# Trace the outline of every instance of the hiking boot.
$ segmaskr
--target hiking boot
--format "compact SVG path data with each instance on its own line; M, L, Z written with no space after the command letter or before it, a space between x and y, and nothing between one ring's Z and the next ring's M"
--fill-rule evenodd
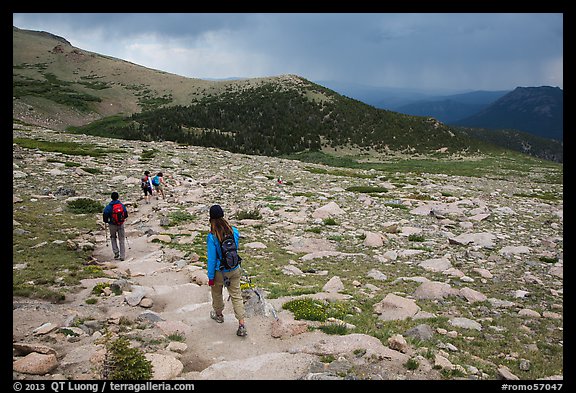
M239 325L238 329L236 333L239 336L245 336L247 335L247 331L244 325Z
M119 254L115 254L114 257L114 259L119 259L120 257L120 255Z
M210 314L210 318L214 319L215 321L219 323L223 323L224 322L224 318L223 315L217 315L215 311L211 311Z

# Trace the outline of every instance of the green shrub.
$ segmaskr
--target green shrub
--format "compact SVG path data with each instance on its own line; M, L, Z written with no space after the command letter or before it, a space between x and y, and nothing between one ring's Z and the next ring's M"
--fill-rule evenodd
M348 191L350 191L362 193L377 193L388 192L388 189L387 189L383 187L363 186L352 186L345 189Z
M80 335L76 333L72 330L67 328L61 328L60 327L59 332L65 335L66 336L76 337Z
M278 201L282 199L283 198L281 198L277 196L265 196L263 199L266 201Z
M88 198L81 198L74 200L67 202L69 208L73 213L80 214L85 214L100 213L104 210L104 206L98 202Z
M339 323L330 323L319 327L319 329L323 331L324 333L334 335L344 335L347 333L347 329L345 324Z
M400 209L409 210L409 207L400 203L393 203L390 202L383 204L388 207L396 208Z
M43 151L58 152L69 155L77 155L97 157L105 156L107 152L111 152L114 150L107 150L105 151L100 148L87 144L81 144L73 142L44 141L40 140L25 138L14 138L13 142L25 148L35 149L39 149Z
M282 308L291 311L294 315L294 319L304 319L314 321L326 321L326 319L330 317L340 319L344 318L348 314L350 313L350 306L343 302L324 302L310 298L303 298L299 299L294 299L283 304Z
M326 320L327 316L322 302L309 298L302 298L289 301L283 304L282 308L290 311L294 314L294 318L298 320L300 319L304 319L312 321L320 321L322 322Z
M407 199L427 200L431 200L432 199L431 196L430 196L426 194L422 194L416 191L415 193L406 196Z
M294 197L300 196L304 196L308 198L311 198L315 196L316 195L312 192L295 192L291 195Z
M181 224L182 223L193 221L196 217L186 211L180 210L173 212L170 213L169 218L169 225L167 226L172 226Z
M153 149L145 150L141 153L140 161L146 161L150 160L155 157L155 155L158 151L158 149L152 148Z
M541 262L548 263L554 263L558 262L558 258L542 256L538 258Z
M453 370L447 369L441 369L440 372L443 378L445 379L449 379L451 380L455 378L461 378L465 376L465 375L461 370L457 369L451 369Z
M326 225L337 225L337 223L334 219L330 217L331 218L326 218L323 220L323 224Z
M92 290L92 294L98 295L102 294L105 288L110 287L110 284L106 282L100 282L95 285Z
M550 201L556 201L562 199L562 195L552 192L543 192L539 193L514 193L513 196L532 198L537 198Z
M121 295L122 293L122 289L118 286L117 285L113 286L109 283L105 282L102 282L95 285L92 290L92 294L98 295L102 294L105 288L110 288L112 292L116 295Z
M145 358L144 354L140 349L131 347L128 339L121 337L113 341L106 344L107 349L106 358L103 371L103 379L118 380L150 380L152 376L152 365L150 361Z
M101 174L102 172L102 170L98 168L82 167L81 169L89 173L94 174Z
M185 342L186 340L185 336L179 332L175 332L177 333L173 333L167 336L168 340L173 341L181 342Z
M410 234L408 237L408 240L411 241L417 242L421 242L425 241L425 238L421 235L414 234Z
M418 369L419 365L419 362L413 358L411 358L407 360L407 362L403 365L409 370L414 370Z
M93 265L88 265L83 268L83 271L89 274L94 275L103 275L103 270L101 266Z
M236 220L249 219L261 219L262 217L261 213L256 209L248 211L238 211L235 216Z
M348 314L350 314L350 307L347 303L341 302L337 301L339 302L330 302L325 306L325 310L326 312L328 317L336 318L338 319L342 319Z

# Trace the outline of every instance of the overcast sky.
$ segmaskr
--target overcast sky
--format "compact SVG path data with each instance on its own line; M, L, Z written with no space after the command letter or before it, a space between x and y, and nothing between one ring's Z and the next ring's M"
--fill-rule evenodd
M22 29L46 31L62 37L78 48L118 58L151 68L193 78L255 77L296 74L312 81L335 81L381 87L412 88L422 90L511 90L519 86L557 86L563 89L563 13L555 13L256 13L139 13L105 14L73 13L13 13L13 25Z

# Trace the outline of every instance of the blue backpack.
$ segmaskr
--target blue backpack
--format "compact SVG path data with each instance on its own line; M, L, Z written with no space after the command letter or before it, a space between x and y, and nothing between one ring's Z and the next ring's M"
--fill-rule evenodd
M160 184L159 176L154 176L152 179L152 184L155 186L161 185Z

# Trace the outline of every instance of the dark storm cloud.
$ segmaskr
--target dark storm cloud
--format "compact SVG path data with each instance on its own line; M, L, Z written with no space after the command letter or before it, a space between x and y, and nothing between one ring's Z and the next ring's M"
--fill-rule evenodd
M80 48L124 59L153 68L186 76L202 78L255 77L292 73L314 80L333 80L370 85L398 87L499 90L518 86L563 85L563 15L542 13L435 14L431 13L380 14L343 13L275 14L14 14L14 25L21 28L43 30L62 36Z

